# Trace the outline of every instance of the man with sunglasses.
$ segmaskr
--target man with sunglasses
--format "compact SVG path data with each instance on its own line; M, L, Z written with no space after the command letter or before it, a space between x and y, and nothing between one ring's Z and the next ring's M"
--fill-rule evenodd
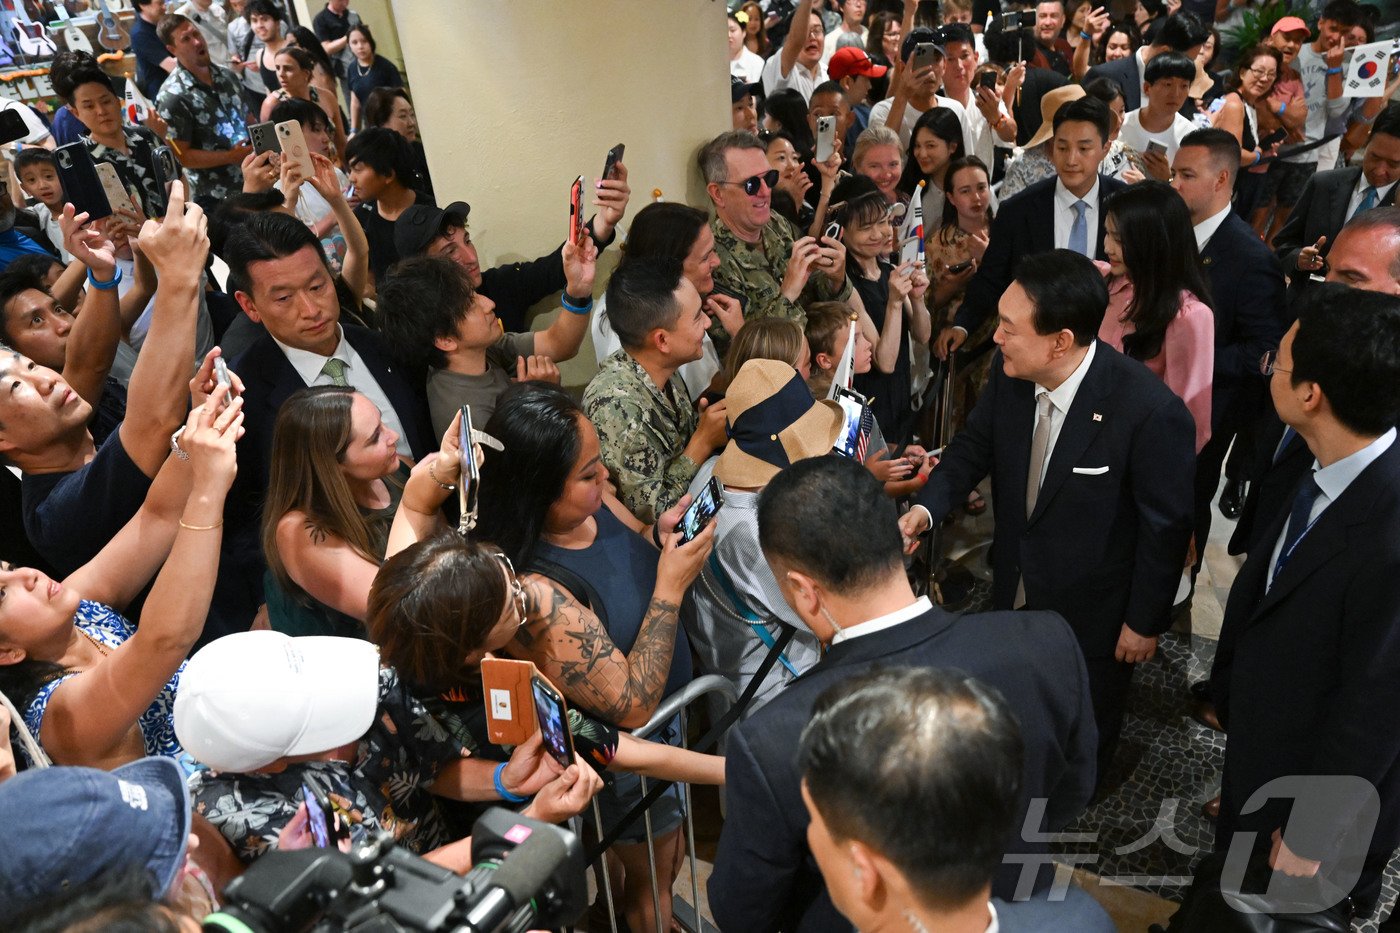
M732 130L717 137L700 150L699 165L717 214L711 226L721 264L713 274L716 291L737 296L743 304L744 318L783 317L801 324L806 321L801 302L813 300L849 300L852 288L847 280L845 250L839 240L806 236L795 240L788 222L771 211L772 190L778 179L778 171L769 167L762 142L752 133ZM709 336L722 356L731 338L716 319L709 328Z

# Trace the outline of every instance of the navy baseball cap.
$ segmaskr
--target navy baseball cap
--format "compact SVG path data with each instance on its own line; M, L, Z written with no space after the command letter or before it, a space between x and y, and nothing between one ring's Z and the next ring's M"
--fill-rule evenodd
M191 807L182 769L172 758L150 757L107 771L82 767L56 767L28 770L0 785L0 826L4 827L5 844L0 845L0 920L15 916L37 903L80 888L109 869L130 861L140 861L152 875L154 893L160 897L170 890L183 867L191 822Z
M761 83L750 84L746 82L738 76L731 75L731 104L736 104L746 96L760 96Z
M425 253L428 247L449 225L464 226L471 209L467 202L453 202L444 209L416 203L403 211L395 225L395 245L401 258L408 258Z

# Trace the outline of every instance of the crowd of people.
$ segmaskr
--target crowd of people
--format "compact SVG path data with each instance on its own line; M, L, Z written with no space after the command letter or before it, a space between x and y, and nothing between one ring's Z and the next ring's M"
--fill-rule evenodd
M723 787L724 817L707 902L721 930L1113 930L1090 895L1056 887L1048 842L1124 778L1115 755L1136 669L1189 611L1215 509L1236 522L1229 550L1241 555L1210 676L1179 699L1227 739L1221 798L1207 803L1222 854L1237 839L1260 876L1312 879L1335 896L1305 910L1326 918L1385 917L1380 875L1400 841L1400 733L1386 725L1400 687L1400 102L1343 94L1346 51L1376 38L1378 10L1351 0L1269 22L1242 48L1222 44L1241 4L979 0L730 0L727 19L732 119L694 153L709 203L634 203L625 161L588 182L593 215L538 259L482 268L464 176L432 178L405 80L345 0L329 0L306 29L270 0L134 0L137 105L92 55L62 52L51 72L62 106L12 155L13 179L0 201L0 500L6 520L0 569L0 923L7 929L183 928L219 907L228 883L269 852L322 845L323 799L348 848L387 833L404 849L457 873L472 867L472 821L493 804L551 823L598 811L626 929L669 929L688 798L673 786L633 820L648 779ZM939 524L990 508L991 612L950 612L924 591ZM562 760L540 736L502 743L482 669L499 658L525 662L564 701L573 757ZM719 675L742 698L717 749L691 750L672 701L699 675ZM77 142L131 194L100 221L70 203L52 147ZM255 143L254 124L299 125L310 163ZM1191 925L1222 866L1205 858L1174 931ZM588 337L598 366L585 388L559 384ZM1345 779L1327 790L1270 791L1279 779ZM176 179L153 170L165 149L179 162Z

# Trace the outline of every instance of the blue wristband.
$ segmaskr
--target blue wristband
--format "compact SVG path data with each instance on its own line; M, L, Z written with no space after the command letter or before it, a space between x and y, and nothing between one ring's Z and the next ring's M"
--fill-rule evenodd
M116 289L122 281L123 275L121 268L117 267L113 278L106 282L99 282L94 278L90 269L87 271L87 281L94 289L101 290L109 290Z
M507 790L504 785L501 778L502 773L507 763L503 762L498 764L493 773L493 781L495 789L498 794L504 801L512 803L522 803L529 799L528 797L514 795Z
M572 298L566 291L561 297L561 304L564 309L575 314L585 315L590 313L594 304L591 294L582 304L576 303L577 300Z

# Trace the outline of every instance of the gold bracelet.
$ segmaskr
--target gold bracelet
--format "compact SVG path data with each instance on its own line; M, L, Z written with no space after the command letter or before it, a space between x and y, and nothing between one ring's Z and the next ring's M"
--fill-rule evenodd
M198 531L215 529L221 527L224 523L222 518L214 524L206 525L194 525L186 523L183 519L179 519L179 526L184 529Z
M437 461L435 458L429 465L429 470L430 478L441 488L448 491L453 491L457 488L456 484L450 484L444 483L437 477L435 469Z

